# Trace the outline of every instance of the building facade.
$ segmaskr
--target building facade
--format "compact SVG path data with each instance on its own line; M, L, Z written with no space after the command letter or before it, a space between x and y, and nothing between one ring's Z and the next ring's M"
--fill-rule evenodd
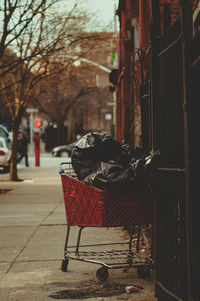
M198 119L199 103L198 89L200 74L200 47L199 16L200 6L199 1L179 0L170 1L158 0L120 0L117 13L120 21L119 50L119 73L117 89L117 122L116 137L118 141L140 146L149 151L159 149L161 154L155 177L154 197L155 201L155 218L154 222L155 248L154 258L155 262L155 280L156 296L159 301L171 301L175 300L194 301L199 301L198 281L195 275L200 267L198 240L199 219L197 211L199 179L198 175L199 161L197 141L198 141L199 117Z

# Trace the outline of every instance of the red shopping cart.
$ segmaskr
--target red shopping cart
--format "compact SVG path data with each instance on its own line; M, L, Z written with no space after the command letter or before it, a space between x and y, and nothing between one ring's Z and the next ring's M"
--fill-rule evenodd
M139 243L137 242L137 250L133 251L133 240L134 226L152 224L153 220L153 206L152 202L141 202L140 197L124 197L116 195L89 185L77 179L71 163L61 163L61 177L67 224L67 231L64 249L64 258L61 265L61 270L66 273L70 259L101 265L101 268L97 269L96 274L97 278L102 281L106 280L109 276L108 269L133 268L137 268L138 275L144 278L148 277L153 266L153 262L151 258L142 258L139 249ZM80 244L82 230L86 227L131 227L129 240L125 242L97 244ZM76 246L68 246L71 226L78 226L79 228ZM122 249L103 250L108 246L114 247L114 245L123 246ZM101 251L95 251L90 248L94 248L102 246ZM138 230L137 240L139 240L139 236L140 226Z

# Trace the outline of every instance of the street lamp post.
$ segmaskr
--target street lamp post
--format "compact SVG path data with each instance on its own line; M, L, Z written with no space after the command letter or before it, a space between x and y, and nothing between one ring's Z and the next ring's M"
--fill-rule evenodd
M37 113L38 111L38 109L34 108L27 108L26 111L28 113L30 113L30 153L33 157L33 146L34 130L34 113Z

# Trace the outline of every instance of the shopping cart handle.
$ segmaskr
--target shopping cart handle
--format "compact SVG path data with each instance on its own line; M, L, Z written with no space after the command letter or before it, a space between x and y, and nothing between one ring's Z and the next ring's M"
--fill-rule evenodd
M64 173L64 169L62 168L59 169L59 174Z
M68 166L71 165L71 162L61 162L60 164L60 168L63 168L63 164L64 165Z
M73 167L71 162L64 162L60 163L60 165L59 174L63 175L65 174L73 178L77 178L78 179Z

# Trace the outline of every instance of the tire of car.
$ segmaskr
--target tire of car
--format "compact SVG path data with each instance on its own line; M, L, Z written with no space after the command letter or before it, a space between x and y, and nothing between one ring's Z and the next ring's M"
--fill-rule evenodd
M70 156L69 152L65 151L61 151L60 153L60 157L65 157L66 158L70 157Z

